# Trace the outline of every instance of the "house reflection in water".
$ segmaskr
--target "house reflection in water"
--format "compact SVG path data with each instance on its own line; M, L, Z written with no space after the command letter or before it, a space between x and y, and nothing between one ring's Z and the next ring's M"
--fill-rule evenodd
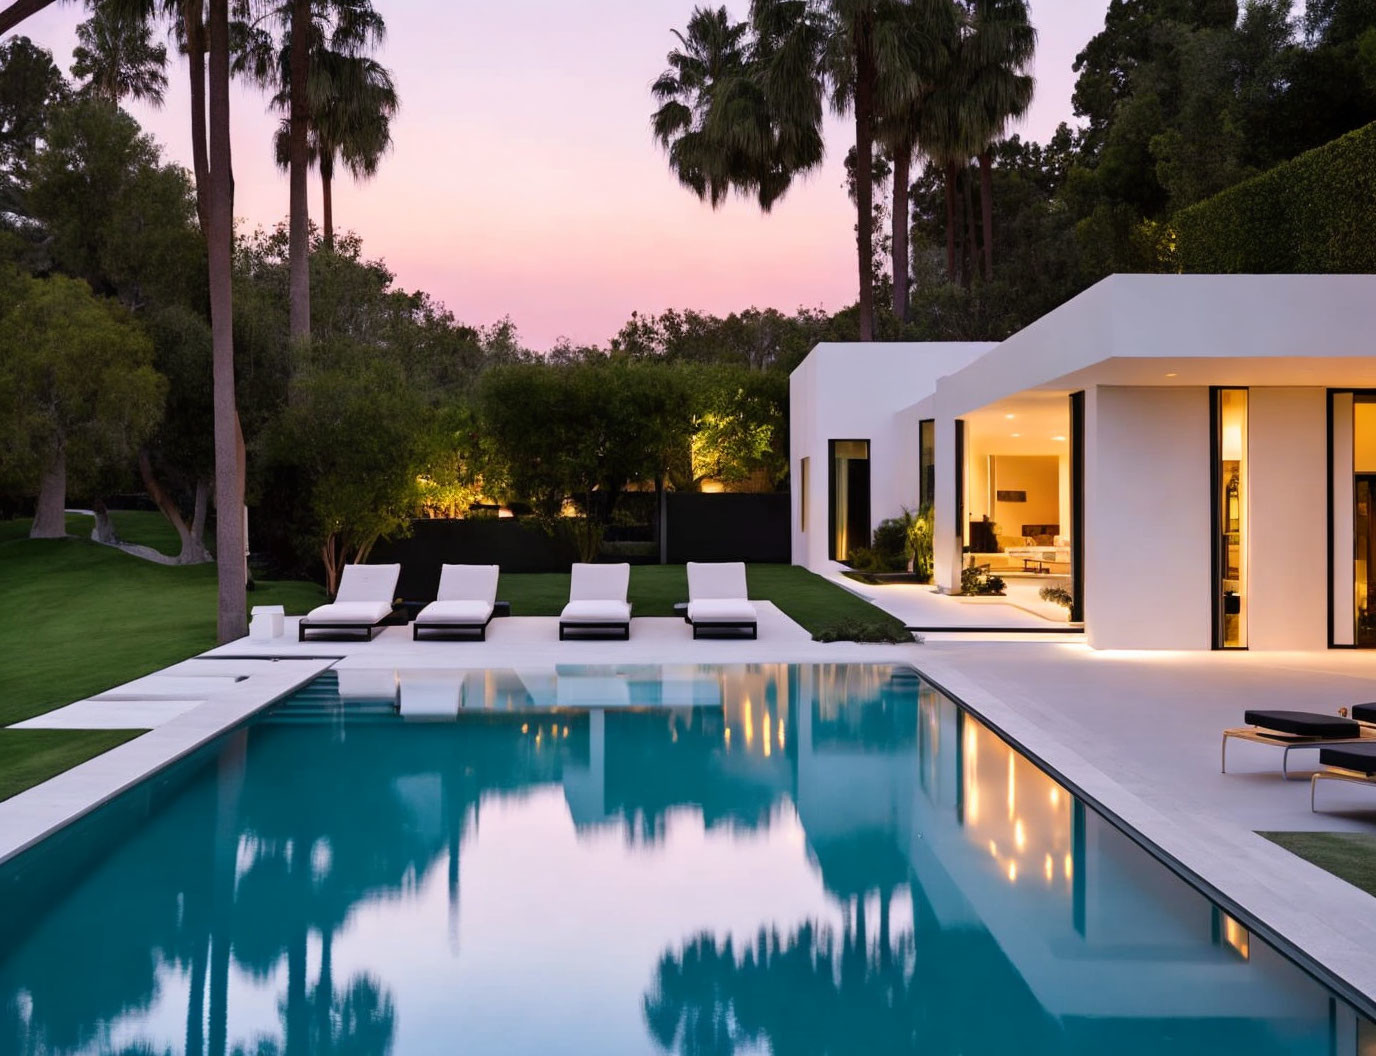
M1183 883L993 733L905 668L757 666L339 673L299 694L158 791L144 790L0 873L13 912L0 930L0 1051L31 1056L55 1052L334 1053L434 1052L438 1036L454 1049L511 1051L519 1025L547 1047L796 1052L1362 1052L1356 1015ZM534 971L567 947L578 959L548 967L560 984L537 988ZM484 1007L504 1033L486 1036L471 1025ZM493 855L505 847L516 871L493 871ZM551 896L526 895L533 868ZM549 1034L529 1025L546 1009ZM617 1015L639 1034L615 1034Z

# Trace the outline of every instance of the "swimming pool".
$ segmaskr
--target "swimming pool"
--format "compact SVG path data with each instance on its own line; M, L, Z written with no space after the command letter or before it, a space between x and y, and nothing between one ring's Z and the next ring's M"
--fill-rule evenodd
M25 1056L71 1053L319 1054L540 1053L1366 1053L1372 1029L1351 1007L1192 888L938 690L904 667L758 665L715 668L565 668L511 672L331 672L208 749L0 868L0 1052Z

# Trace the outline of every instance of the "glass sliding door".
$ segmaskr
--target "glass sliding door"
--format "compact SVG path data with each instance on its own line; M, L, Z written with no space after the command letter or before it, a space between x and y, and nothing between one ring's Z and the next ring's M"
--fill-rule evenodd
M830 524L829 556L834 560L846 562L852 547L868 547L870 542L870 477L868 440L831 440L830 445L829 504Z
M1353 536L1352 541L1353 569L1354 644L1359 647L1376 647L1376 395L1359 393L1353 396L1352 410Z
M1216 389L1212 408L1214 457L1213 500L1215 532L1214 574L1214 623L1216 648L1247 648L1248 465L1247 389Z

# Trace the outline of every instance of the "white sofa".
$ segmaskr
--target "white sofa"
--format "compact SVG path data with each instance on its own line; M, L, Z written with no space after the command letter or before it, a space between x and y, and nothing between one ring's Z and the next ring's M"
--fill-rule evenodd
M417 615L413 624L413 640L440 638L480 641L485 640L486 629L496 610L496 598L500 570L498 565L444 564L442 568L436 600L425 606Z
M695 640L705 633L715 636L723 633L744 635L753 639L757 637L757 609L748 599L745 564L738 562L706 563L689 561L687 568L689 599L686 616L687 621L692 627Z
M400 572L400 564L382 565L345 565L334 602L315 608L301 619L298 628L298 641L307 641L308 631L324 631L314 637L352 636L360 633L370 642L375 631L393 611L396 586Z
M570 599L560 614L559 637L562 642L570 637L589 638L611 638L630 640L631 605L627 600L630 564L592 564L574 563L571 570Z

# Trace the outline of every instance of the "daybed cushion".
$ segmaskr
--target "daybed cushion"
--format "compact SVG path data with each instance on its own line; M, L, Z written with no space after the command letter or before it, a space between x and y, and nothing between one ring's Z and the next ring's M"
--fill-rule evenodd
M1355 720L1309 712L1277 710L1248 710L1243 717L1246 723L1268 730L1287 734L1320 738L1360 737L1360 726Z
M748 597L745 564L740 562L687 562L687 574L690 603L706 599L730 599L743 600Z
M753 604L746 600L722 598L709 598L701 601L691 601L688 606L687 614L690 622L708 624L715 622L724 623L757 622L757 612Z
M626 563L608 564L574 563L571 568L570 603L611 600L625 604L629 585L630 566Z
M1353 719L1369 723L1376 723L1376 703L1365 703L1356 705L1351 708L1351 715Z
M307 624L376 624L389 615L393 605L389 602L346 601L333 603L318 607L310 612L304 619Z
M459 600L447 601L441 600L426 605L415 618L416 624L439 623L454 625L483 625L489 621L495 608L492 601Z
M1370 775L1376 775L1376 744L1354 745L1349 746L1321 748L1319 754L1319 762L1324 765L1339 767Z
M631 615L631 607L628 602L605 600L572 600L563 610L560 617L562 623L606 623L629 622Z
M498 565L443 564L437 594L437 602L487 602L489 613L496 599L500 569Z
M387 612L391 610L401 566L397 564L381 565L346 565L336 594L335 603L387 603Z

